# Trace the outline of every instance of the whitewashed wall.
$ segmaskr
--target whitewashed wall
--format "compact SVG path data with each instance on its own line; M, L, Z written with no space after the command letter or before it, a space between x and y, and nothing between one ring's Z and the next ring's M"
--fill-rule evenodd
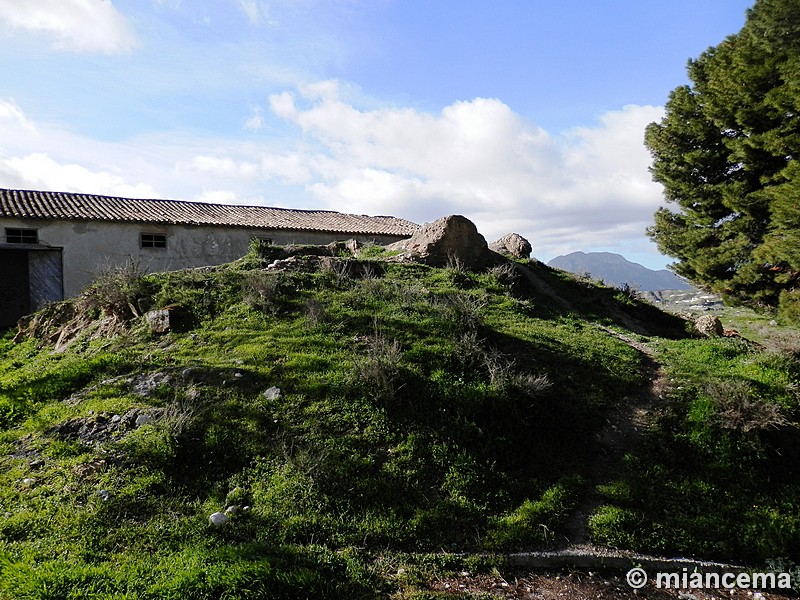
M75 296L91 282L97 274L110 267L124 264L132 257L141 269L149 272L164 271L225 263L243 257L253 237L271 239L274 244L322 244L354 238L364 242L388 243L402 238L395 236L379 236L245 228L174 225L156 225L136 223L116 223L93 221L47 221L12 219L0 219L0 236L4 235L6 227L38 229L39 245L63 248L63 283L65 296ZM160 234L167 236L167 248L140 248L140 233Z

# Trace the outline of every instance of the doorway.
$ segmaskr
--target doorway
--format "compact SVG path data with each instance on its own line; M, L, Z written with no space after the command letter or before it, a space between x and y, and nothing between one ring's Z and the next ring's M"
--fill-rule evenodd
M61 249L43 248L30 249L12 248L0 247L0 328L8 328L14 326L20 318L51 302L63 299L63 270Z

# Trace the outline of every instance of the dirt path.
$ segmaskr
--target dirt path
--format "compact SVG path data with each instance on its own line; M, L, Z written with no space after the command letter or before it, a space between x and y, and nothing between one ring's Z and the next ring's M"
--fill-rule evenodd
M600 449L590 468L589 486L592 491L578 506L566 524L560 546L564 548L580 548L590 552L604 552L599 548L594 548L590 545L587 529L587 521L592 512L600 505L600 499L594 491L598 485L609 481L620 465L626 453L636 447L645 431L652 421L653 410L665 396L668 385L664 370L655 359L652 349L642 343L603 325L597 325L601 329L619 339L638 351L641 357L643 374L646 380L645 385L635 391L608 413L606 423L598 435Z

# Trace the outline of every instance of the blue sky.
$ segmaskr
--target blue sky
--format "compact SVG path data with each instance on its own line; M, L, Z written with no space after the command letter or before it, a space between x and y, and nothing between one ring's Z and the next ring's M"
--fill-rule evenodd
M659 255L644 233L663 197L647 171L650 158L642 143L645 124L660 119L670 90L686 82L685 62L740 29L751 0L563 0L559 2L483 0L93 0L0 0L0 187L340 210L368 214L391 214L422 223L456 212L472 218L489 241L515 230L531 240L535 256L544 260L573 250L619 252L650 267L661 268L670 260Z

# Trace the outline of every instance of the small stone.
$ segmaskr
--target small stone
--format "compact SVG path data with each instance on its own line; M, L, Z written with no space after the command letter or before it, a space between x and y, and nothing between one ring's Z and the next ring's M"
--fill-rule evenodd
M263 396L268 400L273 400L277 399L281 396L281 392L280 388L273 386L264 391Z
M245 513L250 512L251 508L249 505L246 505L242 507L242 512Z
M117 414L114 414L111 419L111 422L114 423L119 423L121 420L121 416Z
M138 428L150 422L153 419L150 415L142 413L142 414L137 415L135 422L135 426Z
M110 495L110 494L107 490L103 489L102 490L98 490L97 494L100 496L101 500L105 502L109 499Z
M155 310L147 312L144 316L150 328L153 333L165 333L169 331L171 327L170 318L170 311L165 309L160 310Z
M30 487L34 485L36 481L32 478L25 478L20 482L26 487Z
M226 508L225 513L226 515L231 516L235 514L239 511L239 507L235 505L231 505Z
M234 377L238 379L238 378L242 378L245 376L242 373L238 372L236 373L235 373Z
M228 523L230 519L229 516L222 512L215 512L209 516L210 523L216 527L220 527Z

